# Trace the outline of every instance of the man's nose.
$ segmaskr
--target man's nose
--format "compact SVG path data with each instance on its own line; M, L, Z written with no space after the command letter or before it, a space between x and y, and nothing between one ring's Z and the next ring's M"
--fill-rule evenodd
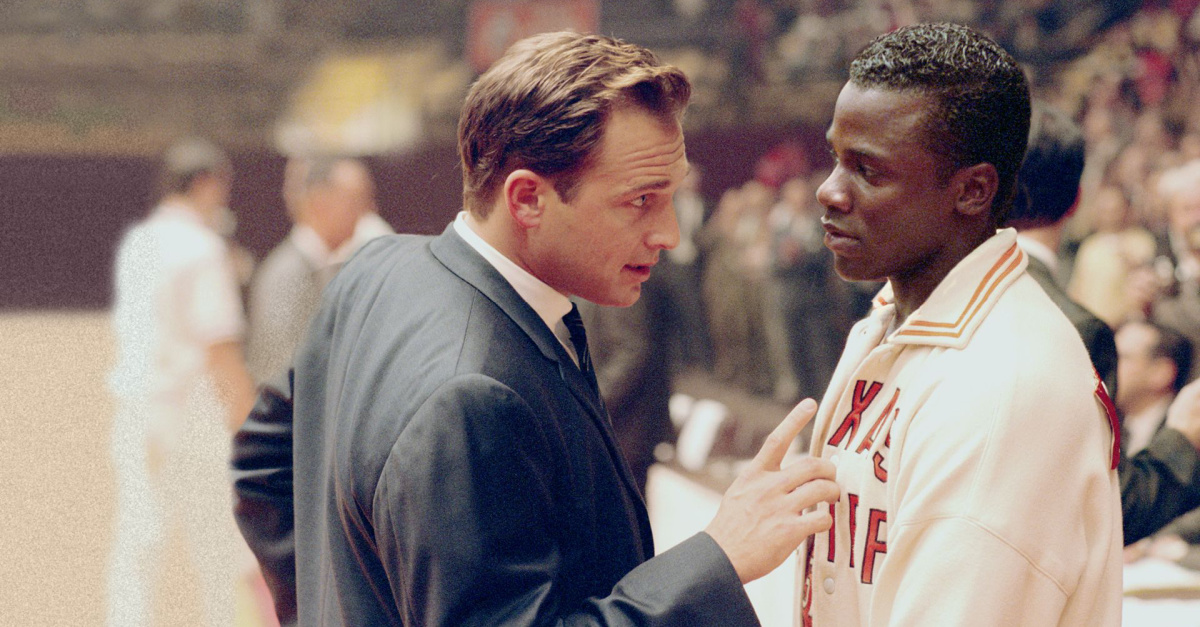
M849 207L849 197L845 190L841 177L840 166L836 166L833 170L817 189L816 196L819 203L828 209L839 211L847 211Z
M648 246L655 249L673 249L680 243L680 231L673 202L669 202L661 212L656 224L649 237Z

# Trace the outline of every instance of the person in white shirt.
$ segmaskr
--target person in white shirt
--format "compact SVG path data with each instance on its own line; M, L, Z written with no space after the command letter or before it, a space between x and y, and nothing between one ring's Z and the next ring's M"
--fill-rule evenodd
M227 466L230 453L230 434L241 424L253 401L254 388L244 365L242 342L244 323L239 289L226 243L213 229L228 200L232 171L225 154L207 141L191 139L176 143L166 152L162 168L163 198L147 218L126 232L116 256L113 318L118 358L109 383L116 402L111 450L117 483L117 516L108 576L108 625L126 627L148 624L153 606L151 591L163 556L167 522L182 524L203 597L204 624L217 626L233 624L236 580L243 572L238 550L245 551L231 513Z

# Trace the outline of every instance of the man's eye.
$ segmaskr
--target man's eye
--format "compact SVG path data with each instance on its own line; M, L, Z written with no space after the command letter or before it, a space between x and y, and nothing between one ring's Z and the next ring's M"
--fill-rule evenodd
M641 195L633 200L631 203L636 207L644 207L649 201L649 195Z

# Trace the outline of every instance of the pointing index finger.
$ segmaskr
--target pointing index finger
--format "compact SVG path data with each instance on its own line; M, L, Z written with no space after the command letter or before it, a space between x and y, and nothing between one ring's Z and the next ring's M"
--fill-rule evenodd
M779 470L783 459L791 443L814 416L817 409L817 404L812 398L806 398L796 405L772 432L767 438L753 460L756 465L766 470Z

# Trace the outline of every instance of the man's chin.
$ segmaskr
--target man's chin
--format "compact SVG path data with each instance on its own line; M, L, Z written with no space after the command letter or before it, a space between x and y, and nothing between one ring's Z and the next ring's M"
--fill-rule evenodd
M846 281L873 281L880 280L874 277L875 273L871 272L850 262L835 257L834 268L839 277Z
M641 294L641 283L616 293L609 293L590 298L586 296L580 296L598 305L612 307L629 307L636 303Z

